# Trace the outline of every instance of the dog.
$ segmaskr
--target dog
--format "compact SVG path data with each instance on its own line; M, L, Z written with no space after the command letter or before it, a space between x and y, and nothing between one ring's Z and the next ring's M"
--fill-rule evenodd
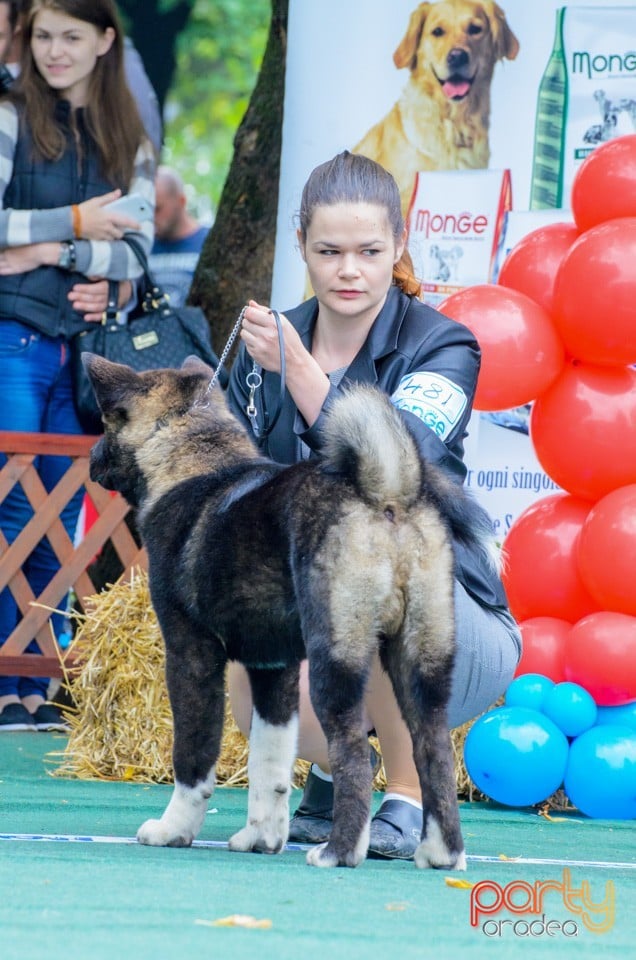
M445 713L454 654L452 537L481 544L492 535L484 512L459 486L421 458L404 419L382 392L369 386L354 386L332 405L324 432L324 455L292 466L282 466L261 455L218 387L209 388L213 371L197 358L188 358L180 369L137 372L89 353L83 359L102 413L105 433L90 452L90 477L108 489L119 491L137 512L138 527L148 554L150 592L166 647L166 679L174 722L174 790L162 818L145 822L136 835L143 845L189 846L200 831L214 787L224 719L224 675L227 662L235 659L247 667L253 693L247 825L228 840L230 850L275 853L287 842L291 772L296 750L299 663L308 657L312 701L327 738L335 791L333 830L329 841L309 850L306 860L314 866L356 866L367 855L371 786L367 736L363 728L363 694L373 655L378 650L410 730L424 801L423 833L415 855L416 866L463 870L466 864L459 821L452 751Z
M490 88L496 62L505 58L513 61L519 52L519 42L508 25L504 11L493 0L441 0L435 3L421 2L411 15L406 33L392 56L397 69L408 68L410 76L401 96L386 116L370 129L352 150L377 161L394 175L401 193L403 212L407 212L413 188L415 174L420 171L477 169L488 168L490 154L488 134L490 114Z
M455 245L450 248L441 249L437 244L433 244L430 248L429 253L429 257L432 262L431 279L445 283L458 280L458 264L463 255L462 247Z

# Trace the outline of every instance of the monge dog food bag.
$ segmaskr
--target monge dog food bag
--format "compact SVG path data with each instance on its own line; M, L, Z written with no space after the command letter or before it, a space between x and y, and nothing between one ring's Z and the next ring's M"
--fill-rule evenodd
M597 6L593 7L565 7L558 10L554 46L539 88L535 128L534 152L530 207L534 209L568 206L572 182L579 165L597 145L619 136L634 133L636 126L636 7Z
M475 171L444 171L420 172L416 176L407 219L408 238L407 246L413 262L416 277L422 281L422 293L424 301L435 306L448 296L466 287L491 281L506 212L512 208L510 171L479 170Z

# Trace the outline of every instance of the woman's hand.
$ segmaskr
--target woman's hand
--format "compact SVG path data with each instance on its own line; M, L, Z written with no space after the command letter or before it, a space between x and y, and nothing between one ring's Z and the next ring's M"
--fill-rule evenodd
M11 247L0 250L0 276L13 275L29 272L43 265L56 265L59 258L60 244L56 242L45 242L40 243Z
M293 325L281 314L286 366L286 386L295 404L309 426L318 418L330 387L329 380L306 348ZM281 374L280 348L276 322L270 309L253 301L249 301L243 319L241 337L249 354L264 370Z
M266 371L280 373L281 369L280 348L277 325L272 311L267 307L259 305L256 301L250 300L244 314L240 336L253 360ZM284 342L285 356L287 363L295 357L309 356L293 326L289 323L284 315L280 314Z
M107 205L121 196L121 190L115 190L101 196L95 197L78 205L79 209L79 235L82 239L111 241L121 239L126 231L141 231L141 226L139 222L120 212L106 209Z
M91 282L75 284L68 294L68 298L75 310L84 314L83 320L91 322L101 322L108 303L108 281L99 279ZM130 300L132 293L132 285L129 280L119 281L118 302L118 307L125 305Z

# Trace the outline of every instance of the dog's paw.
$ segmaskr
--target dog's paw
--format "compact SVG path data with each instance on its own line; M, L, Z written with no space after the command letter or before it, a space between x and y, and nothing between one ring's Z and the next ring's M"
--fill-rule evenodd
M261 828L248 825L231 837L228 843L229 849L235 852L255 852L271 854L276 854L281 852L285 845L285 838L278 833Z
M143 824L137 832L137 840L140 844L155 846L186 847L191 846L194 836L189 833L177 833L163 820L150 819Z
M465 852L463 851L455 852L449 851L445 848L441 849L438 845L424 840L418 847L415 852L414 858L416 867L422 869L431 868L448 870L465 871L467 866Z
M306 861L310 866L325 867L333 867L338 866L338 862L333 852L327 852L328 843L325 842L310 849L306 856Z
M309 865L326 868L341 866L350 867L357 867L364 858L365 860L366 848L362 851L358 849L348 852L342 855L338 855L329 842L325 842L310 849L306 856L306 861Z

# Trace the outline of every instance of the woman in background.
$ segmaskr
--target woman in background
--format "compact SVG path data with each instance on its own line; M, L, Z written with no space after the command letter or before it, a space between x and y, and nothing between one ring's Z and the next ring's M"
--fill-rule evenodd
M131 249L122 239L124 232L135 232L147 253L152 245L155 156L124 78L123 37L113 0L34 0L24 18L22 59L19 76L0 103L0 430L72 434L82 433L74 408L69 355L70 339L87 327L92 298L76 294L94 278L120 281L137 277L142 271ZM46 701L48 679L0 676L0 730L55 729L62 725L58 711ZM0 506L0 531L10 545L34 513L20 487L16 486ZM59 561L45 538L34 549L22 568L36 597L59 569ZM124 193L138 192L149 200L149 219L142 224L109 210L108 204ZM40 456L36 466L45 488L50 492L70 465L67 457ZM20 612L7 588L0 595L0 645L16 626ZM83 494L81 488L60 514L66 533L73 540ZM51 617L55 632L61 632L61 615ZM34 642L28 652L39 651Z

